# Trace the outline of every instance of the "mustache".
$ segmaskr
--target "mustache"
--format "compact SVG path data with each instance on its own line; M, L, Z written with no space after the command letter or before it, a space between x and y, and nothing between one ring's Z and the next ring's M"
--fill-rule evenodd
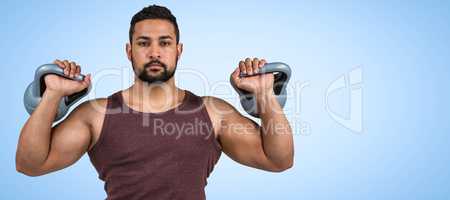
M151 66L151 65L155 65L156 64L161 66L165 69L167 69L167 65L163 63L158 60L153 60L149 62L144 65L144 69L145 69Z

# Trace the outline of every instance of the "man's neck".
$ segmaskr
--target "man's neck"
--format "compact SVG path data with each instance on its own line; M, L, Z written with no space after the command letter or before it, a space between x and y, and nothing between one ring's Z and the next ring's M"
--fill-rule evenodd
M177 106L181 102L184 97L184 91L176 87L173 78L164 83L158 84L149 84L140 80L135 80L135 83L129 88L125 92L126 100L130 106L135 107L139 107L139 110L149 112L159 112L167 110Z

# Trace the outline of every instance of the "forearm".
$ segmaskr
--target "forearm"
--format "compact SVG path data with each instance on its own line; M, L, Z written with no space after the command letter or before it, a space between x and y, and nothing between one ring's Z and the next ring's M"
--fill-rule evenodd
M293 136L291 128L287 119L285 115L274 94L266 94L257 96L257 108L260 114L261 122L261 129L263 145L264 151L267 157L275 164L282 167L291 166L293 162L293 155L294 151L293 142Z
M47 90L44 94L41 101L27 121L21 131L17 148L16 157L16 167L19 168L30 170L34 169L42 165L45 161L49 153L51 138L51 134L52 124L56 115L61 96Z

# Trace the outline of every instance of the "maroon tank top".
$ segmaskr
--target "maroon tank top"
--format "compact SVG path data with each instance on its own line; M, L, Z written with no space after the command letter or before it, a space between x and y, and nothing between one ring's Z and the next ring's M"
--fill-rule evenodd
M212 124L201 97L185 90L185 95L180 105L167 111L158 113L145 113L134 110L126 105L123 100L121 90L108 97L107 102L107 108L101 132L98 141L88 153L90 159L104 185L108 200L165 199L185 199L194 200L205 199L204 189L207 183L207 178L212 171L221 154L221 147L215 137Z

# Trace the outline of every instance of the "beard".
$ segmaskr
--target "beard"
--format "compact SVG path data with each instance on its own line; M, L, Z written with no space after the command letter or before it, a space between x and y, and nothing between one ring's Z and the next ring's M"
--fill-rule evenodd
M176 56L175 61L175 66L173 70L169 71L166 64L161 62L158 60L153 60L145 64L142 71L138 72L137 76L140 80L149 84L159 84L164 83L173 77L177 67L177 63L178 59ZM162 72L159 71L158 74L154 75L149 74L148 69L151 65L155 65L156 64L162 67ZM132 58L132 63L133 69L135 69L136 71L135 65L133 60Z

